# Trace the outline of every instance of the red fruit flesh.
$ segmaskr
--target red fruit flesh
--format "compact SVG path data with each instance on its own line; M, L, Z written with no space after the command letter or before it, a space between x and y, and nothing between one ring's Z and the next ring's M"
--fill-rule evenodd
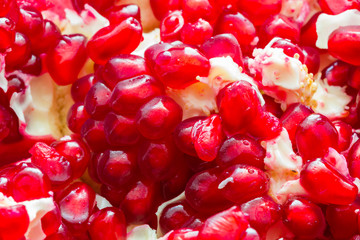
M306 239L313 239L322 236L326 226L325 218L320 207L313 203L305 199L294 199L287 202L284 206L284 217L283 221L286 226L298 237Z
M151 7L155 16L158 20L162 20L167 14L170 11L180 9L181 5L181 0L150 0Z
M174 41L182 39L181 38L181 32L184 26L185 22L184 18L183 17L182 11L173 11L168 14L162 21L160 27L160 32L161 40L165 42L170 42Z
M114 207L109 207L98 211L92 215L89 219L89 232L91 239L96 240L108 239L109 240L126 240L126 224L124 214L118 209Z
M348 153L347 158L349 168L351 176L355 178L360 178L360 141L358 140L352 145Z
M110 58L115 56L119 54L128 54L135 50L139 44L142 40L142 27L138 20L134 18L130 17L123 21L119 24L111 25L107 27L101 29L88 41L87 46L87 51L90 58L96 63L101 64L105 64Z
M265 173L261 170L251 166L241 165L234 165L230 167L225 169L222 173L219 180L221 181L219 184L219 188L226 199L238 204L243 203L257 197L264 195L268 191L269 187L269 180Z
M343 61L353 65L360 66L360 60L357 53L360 51L360 26L347 26L343 27L340 27L331 33L329 37L328 44L328 50L331 55Z
M80 12L84 9L84 5L87 4L88 4L94 8L101 13L102 12L103 12L108 8L114 4L114 0L104 0L100 1L96 0L71 0L71 2L73 6L76 11Z
M339 138L338 141L338 147L339 151L344 151L348 149L351 143L352 139L352 133L353 135L352 127L348 124L340 120L338 120L333 122L334 125L337 130Z
M219 114L222 119L222 123L224 128L227 133L232 135L236 133L241 133L245 131L249 123L253 122L261 110L261 107L259 99L255 90L250 83L241 80L228 85L220 91L217 97L217 103L219 110Z
M22 238L26 232L29 226L29 217L27 213L27 211L24 205L18 204L19 205L7 206L1 206L0 209L0 238L6 240L17 240Z
M82 125L90 118L89 114L87 113L83 104L78 102L79 103L75 103L69 110L67 117L67 124L70 130L76 133L80 134L81 132Z
M42 61L40 57L35 55L31 55L31 56L27 62L20 68L21 72L32 75L38 76L41 74L42 70Z
M138 5L132 4L125 4L127 5L122 5L114 6L110 7L104 14L105 17L109 20L111 25L118 24L122 22L124 20L130 17L132 17L140 21L140 9Z
M9 48L15 40L15 25L13 21L7 18L2 18L4 17L0 18L0 37L2 40L0 44L0 51L2 52Z
M93 85L94 83L94 75L92 74L90 74L80 78L73 83L71 87L71 95L74 101L77 102L84 102L86 96L89 91Z
M144 58L134 55L125 54L121 54L112 58L106 63L102 71L102 78L109 88L113 89L117 83L123 80L136 77L137 76L149 73Z
M351 65L341 61L336 61L330 65L325 68L322 72L322 76L327 79L327 81L329 85L338 86L344 86L346 85L351 73L352 67Z
M319 71L320 67L320 56L319 52L316 48L307 46L303 47L302 48L303 52L305 59L304 58L304 63L307 67L308 68L308 72L311 73L315 74Z
M297 44L293 43L288 39L283 39L281 38L277 40L270 46L277 48L280 48L284 50L284 53L290 57L294 57L296 53L297 54L298 54L299 59L303 64L305 59L305 58L304 54L302 50Z
M54 48L48 51L45 60L46 65L50 75L53 79L58 85L66 85L74 83L77 79L78 75L84 64L87 58L86 50L85 46L86 42L86 37L80 34L74 34L72 35L63 35L62 38ZM68 69L65 72L64 69Z
M211 0L182 0L182 5L184 16L184 18L188 21L196 21L196 20L201 18L206 20L209 21L215 22L216 19L218 14L218 10L215 5L215 1Z
M338 1L330 0L319 0L319 4L323 12L328 14L335 15L343 12L350 9L356 9L360 10L360 2L359 2L356 0L336 0Z
M150 139L159 139L164 137L172 132L175 128L182 120L182 108L171 98L165 95L154 98L142 106L138 111L135 118L137 127L139 131L145 138Z
M311 197L318 202L325 204L331 204L346 205L352 203L355 199L357 195L358 190L357 186L352 183L349 179L337 171L331 164L324 160L318 159L311 162L306 165L301 172L300 181L301 185L309 192Z
M240 239L240 237L247 228L248 228L249 224L244 215L241 211L239 207L235 206L234 207L219 213L207 219L201 229L200 228L198 239L201 240L217 240L236 239Z
M102 151L109 148L104 131L104 122L102 121L97 121L92 119L88 119L83 125L81 129L81 135L93 151L97 152Z
M12 44L9 52L7 53L5 57L6 65L7 69L12 69L21 67L24 64L28 61L31 56L31 49L30 42L27 36L21 33L17 32L16 32L15 36L15 40Z
M164 200L169 200L174 198L181 194L185 189L186 185L188 181L192 175L193 174L190 169L186 164L177 164L178 167L177 167L176 171L172 177L161 182L162 193ZM180 161L184 161L183 159Z
M191 131L191 136L197 156L202 160L207 161L212 161L216 158L224 137L221 122L219 115L215 114L205 119L196 121Z
M199 45L203 43L211 37L213 33L213 28L210 24L210 23L202 19L199 19L193 23L186 23L182 29L181 34L181 39L185 44Z
M47 20L44 20L43 25L42 34L34 36L31 38L31 42L32 46L31 47L33 52L37 54L46 53L52 49L57 46L57 45L61 39L62 38L60 29L51 21Z
M16 30L28 36L31 42L33 42L32 40L33 36L40 35L43 33L43 27L44 21L42 16L40 12L35 8L27 6L24 6L20 8L20 14L19 19L16 25Z
M247 14L249 18L254 25L257 26L261 25L263 22L271 16L279 13L281 9L282 0L248 0L249 1L242 0L238 0L238 6L240 10Z
M280 120L272 114L273 113L262 111L258 116L250 125L249 128L249 133L253 136L260 139L272 139L280 135L280 134L282 130L282 126Z
M300 42L305 46L315 47L316 45L317 37L316 24L318 16L322 13L320 12L315 14L310 18L310 19L301 29L300 38Z
M49 236L56 233L61 225L61 217L60 210L57 205L56 205L54 209L46 213L41 219L41 226L42 230L46 236Z
M84 106L88 114L94 119L101 120L105 118L106 114L110 111L110 107L108 103L111 94L111 90L104 85L104 84L100 82L96 82L90 89L85 97Z
M305 161L312 160L319 157L323 157L328 151L329 147L337 149L338 147L338 133L336 129L332 123L324 116L320 114L311 114L302 121L297 128L295 139L296 145L300 154Z

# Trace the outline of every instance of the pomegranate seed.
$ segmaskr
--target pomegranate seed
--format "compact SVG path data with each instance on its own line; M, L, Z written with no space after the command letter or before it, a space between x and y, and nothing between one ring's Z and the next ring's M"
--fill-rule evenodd
M256 198L252 200L241 205L241 209L244 214L252 227L256 229L259 233L263 234L266 233L269 228L274 224L281 219L281 206L273 201L270 197L264 196L266 197L262 197Z
M234 165L225 169L222 173L220 177L220 181L219 188L222 192L225 198L237 204L242 203L261 196L267 192L269 188L269 182L268 178L263 171L252 166L240 165Z
M221 122L219 115L215 114L210 116L205 119L196 121L191 131L191 136L194 147L198 157L202 160L207 161L212 161L216 158L224 137Z
M135 152L130 150L116 151L106 150L101 156L98 163L97 168L97 173L99 178L101 182L109 186L119 189L129 184L133 179L137 172L136 169L136 156Z
M176 146L183 152L189 155L193 156L197 156L197 153L194 146L194 142L192 138L192 131L194 124L200 120L205 120L205 117L193 117L187 119L183 121L179 124L178 125L174 131L173 135Z
M319 0L319 4L323 12L328 14L332 14L336 15L350 9L356 9L360 10L360 3L356 0L340 0L335 1L331 0Z
M326 161L319 159L311 162L306 165L301 172L300 181L301 185L310 193L310 196L320 203L329 204L333 204L346 205L352 203L355 199L357 195L358 189L350 180L343 175L338 172L331 164Z
M87 94L90 90L94 83L94 75L92 74L90 74L80 78L73 83L71 87L71 95L74 101L77 102L84 102L85 98Z
M61 224L61 225L57 231L57 232L51 235L47 236L44 240L72 240L73 238L73 237L65 225Z
M211 37L213 33L213 28L210 24L210 23L202 19L199 19L193 23L186 23L182 29L181 34L181 38L184 43L189 44L195 45L199 45L203 43Z
M27 213L27 211L24 205L18 204L17 205L9 206L1 206L0 209L0 237L1 239L12 240L17 240L22 238L26 232L29 226L29 217Z
M207 76L209 72L210 67L209 60L197 50L186 45L184 46L175 46L158 54L155 59L155 63L154 70L161 81L167 86L178 89L184 88L196 82L196 76Z
M282 118L281 117L283 114L283 110L281 108L281 104L277 103L274 98L270 97L266 95L263 95L264 101L265 101L264 110L271 113L278 118Z
M114 0L104 0L100 1L96 0L71 0L71 2L73 6L76 11L80 12L84 9L84 5L87 4L88 4L101 13L114 4Z
M32 46L31 47L33 52L37 54L46 53L57 46L62 37L60 29L51 21L47 20L43 20L43 25L42 34L38 35L32 36L31 41Z
M177 169L176 168L176 172L172 177L161 182L162 191L162 195L164 199L165 200L169 200L174 198L181 194L185 189L186 185L188 181L192 175L192 173L189 167L185 164L177 164L179 165Z
M170 42L174 41L179 40L181 39L180 34L181 36L181 30L183 29L185 22L182 11L172 11L174 12L169 12L166 16L162 21L160 27L161 40L166 42Z
M180 229L173 231L168 235L165 235L168 237L165 239L170 240L197 240L198 238L199 231L195 231L192 229Z
M240 45L243 52L247 55L251 55L252 50L256 43L256 30L252 22L248 20L245 16L238 12L239 13L233 13L225 14L220 17L218 21L215 29L215 33L226 33L234 35Z
M138 5L132 4L128 4L126 5L112 6L109 8L104 12L104 16L108 19L111 25L118 24L119 24L124 20L130 17L132 17L136 19L140 22L141 21L140 16L140 9Z
M45 59L45 62L50 75L53 79L58 85L66 85L74 83L77 79L79 73L85 63L87 58L85 46L86 42L86 37L80 34L74 34L70 35L63 35L62 38L55 47L49 50ZM66 71L63 70L66 69Z
M347 158L348 163L351 176L355 178L355 177L359 178L360 176L360 141L358 140L352 145L348 153Z
M303 63L304 63L305 57L302 49L296 44L292 43L289 39L285 39L279 38L271 45L271 47L283 49L285 54L290 57L294 57L295 54L298 54L299 58L299 60ZM271 37L270 41L272 39Z
M40 57L35 55L31 55L30 59L20 68L21 72L32 75L37 76L38 76L41 74L42 70L42 61Z
M282 1L280 0L250 0L246 1L242 0L238 0L238 8L245 13L249 18L252 23L256 26L260 26L267 19L271 16L279 13L281 9L281 7Z
M159 220L160 228L163 233L166 233L172 230L175 230L183 228L192 228L189 226L194 226L194 222L197 222L199 228L202 222L198 217L197 219L196 212L185 202L177 202L168 205L164 208L161 215Z
M213 0L182 0L182 5L184 17L187 21L191 22L196 21L196 20L201 18L206 20L209 21L215 22L219 13L219 9L216 8L215 1Z
M168 179L173 176L176 171L178 163L180 163L181 158L171 137L168 137L163 139L157 140L144 140L140 145L139 149L137 162L142 174L152 181L158 181Z
M154 75L156 75L155 69L156 63L156 58L158 54L162 52L172 48L175 44L176 43L177 47L178 45L183 46L179 42L173 42L172 44L168 43L161 42L156 44L155 44L147 48L144 54L145 59L147 64Z
M119 207L121 203L124 199L127 193L128 189L123 187L119 189L108 186L104 184L100 187L101 195L107 199L113 206L118 207Z
M96 153L92 154L92 155L89 161L88 168L88 173L91 179L95 182L101 184L101 182L98 176L97 169L98 169L99 161L103 153L101 151L100 153Z
M8 83L8 88L6 94L8 97L8 99L12 99L11 98L14 93L23 93L26 88L25 84L23 79L22 79L16 75L11 75L7 77Z
M67 117L67 124L70 130L76 133L80 134L82 126L90 117L86 111L83 104L79 103L74 103L69 110Z
M124 214L118 209L113 207L109 207L98 211L92 215L89 220L89 232L91 239L96 240L108 239L109 240L126 240L126 224Z
M346 206L334 205L330 205L326 207L326 220L330 227L330 231L332 235L335 239L350 239L354 235L358 233L357 219L358 217L357 211L358 212L360 208L359 198L354 202Z
M53 142L51 145L58 153L66 158L70 162L72 170L72 175L74 179L81 177L85 171L87 167L88 163L90 159L90 152L87 146L83 141L78 135L74 135L70 136L66 136L57 141Z
M134 119L119 115L109 112L106 116L104 120L104 129L107 142L112 146L130 146L135 144L139 141L140 137L140 133L137 129L136 124Z
M109 101L111 107L113 111L119 114L126 116L135 116L140 107L149 101L156 96L163 95L165 91L164 87L160 81L148 75L142 75L125 80L119 82L114 88Z
M360 26L347 26L343 27L340 27L331 33L329 37L328 44L328 50L331 55L343 61L353 65L360 66L360 60L356 53L360 51Z
M105 118L106 114L110 111L110 107L108 103L111 94L111 90L104 85L104 84L100 82L96 82L90 89L85 98L84 105L85 109L90 116L94 119L100 120Z
M30 59L31 55L31 51L30 42L28 38L24 34L17 32L16 32L15 36L15 40L12 44L9 51L7 53L5 57L6 65L7 68L11 69L20 67L25 64Z
M296 145L300 154L305 161L312 160L319 157L323 157L328 151L329 147L337 149L338 147L338 133L336 129L329 119L322 115L314 113L306 117L299 125L296 130L295 139Z
M136 124L139 131L143 136L149 139L159 139L164 137L173 131L177 125L181 122L182 118L182 109L174 100L164 94L163 96L156 97L151 100L147 103L142 106L138 111L136 115Z
M126 194L125 198L122 202L120 208L124 213L128 224L144 223L150 219L152 213L156 212L155 207L156 201L155 203L156 191L155 186L153 183L142 181L138 181L132 186L130 191Z
M194 172L196 173L213 168L217 166L215 161L207 162L202 160L197 157L191 156L186 154L184 155L187 166Z
M109 148L104 131L104 122L102 121L97 121L92 119L88 119L84 124L81 129L81 135L93 151L98 152Z
M338 141L338 147L339 151L344 151L348 149L352 140L352 127L348 124L340 120L336 120L338 121L334 121L333 124L335 127L338 133L339 138Z
M305 199L294 199L287 202L284 206L284 217L283 221L286 226L297 236L301 238L314 239L318 237L321 237L325 229L326 225L324 216L320 207L313 203Z
M314 112L313 111L313 110L306 106L300 103L294 103L289 106L281 117L280 120L282 124L282 125L287 131L289 135L290 140L293 142L295 141L295 135L298 125L307 117Z
M308 68L308 72L311 73L315 74L319 71L320 67L320 56L319 52L316 48L307 46L306 46L302 48L305 59L304 58L304 63L307 67Z
M265 151L258 142L257 142L252 138L248 136L242 135L236 135L231 137L224 141L219 151L218 157L215 162L220 166L224 167L236 164L244 164L254 166L260 169L264 169L264 163Z
M282 130L282 125L279 119L272 114L273 113L262 111L264 112L260 112L259 116L250 124L249 129L249 133L253 135L255 137L262 139L271 139L276 137L279 136Z
M261 239L259 235L255 229L251 228L247 228L243 233L240 238L242 240L259 240Z
M216 57L223 57L230 56L233 60L235 62L240 66L243 66L242 54L239 43L233 34L225 33L223 34L219 34L205 41L201 46L201 50L208 59Z
M87 51L91 59L96 63L101 64L105 64L110 58L119 54L128 54L135 50L142 40L142 27L138 20L134 18L130 17L118 24L112 25L101 29L88 41L87 46Z
M12 187L12 194L15 201L19 202L29 200L37 199L47 197L49 196L50 186L51 185L48 177L39 169L33 165L29 163L22 163L19 167L13 178L11 183Z
M213 239L219 239L223 240L228 239L240 239L240 237L247 228L248 228L249 224L244 215L241 211L239 207L235 206L231 208L222 212L216 214L206 220L203 225L199 232L198 240Z
M285 39L289 39L290 41L294 43L298 43L300 39L300 28L288 18L284 15L278 14L267 19L261 27L259 34L260 40L260 46L264 46L275 37L280 37Z
M42 15L36 8L29 6L22 6L20 9L20 14L19 19L16 25L16 30L28 36L31 42L33 42L32 36L40 35L43 33L43 29L44 21Z
M46 213L41 219L41 226L42 230L46 236L49 236L56 233L61 225L61 215L59 207L56 205L55 204L55 208L52 210Z
M3 143L10 143L15 142L20 140L22 136L20 135L19 128L19 120L16 114L13 109L8 107L4 107L0 105L0 118L1 122L0 127L0 139L1 139Z
M248 127L248 123L252 122L259 114L261 110L261 107L259 99L255 90L250 83L240 80L228 85L221 90L217 96L217 103L219 110L219 114L222 119L222 123L224 128L227 133L232 135L238 133L244 132L247 127Z
M32 162L44 172L49 178L51 183L54 187L63 187L67 185L72 179L71 173L72 175L72 167L69 161L65 157L60 155L55 149L42 142L38 142L29 150L32 155Z
M348 80L347 82L349 86L350 86L358 90L360 90L360 67L356 67L353 72L351 76Z
M80 235L86 231L89 218L93 212L95 205L95 192L89 186L81 182L77 182L72 184L59 195L56 200L59 205L60 210L63 223L65 224L74 235Z
M317 20L321 12L317 12L319 13L314 14L310 19L301 29L300 37L300 41L303 45L307 46L316 47L316 43L318 36L317 37L316 24Z
M327 79L327 81L329 85L338 86L345 86L350 76L350 74L352 67L351 65L341 61L336 61L325 68L322 72L322 76Z
M181 5L181 0L150 0L151 7L156 18L161 21L167 14L167 13L171 11L180 9Z
M3 52L11 46L15 40L15 23L11 20L7 18L2 17L1 19L0 17L0 37L2 40L0 44L0 51Z
M216 168L212 168L198 173L196 174L189 180L185 189L185 193L187 202L196 210L202 212L209 213L217 212L225 209L232 204L227 200L224 197L221 193L221 190L218 188L220 181L218 177L221 173L220 169Z
M2 0L0 3L0 10L1 8L0 15L3 16L4 16L9 13L9 12L13 6L14 5L16 5L16 1L12 0Z
M145 59L141 57L134 55L125 54L121 54L117 56L110 59L105 65L102 71L102 78L107 85L112 89L116 86L117 83L123 80L136 77L137 76L145 74L148 74L148 70L146 64Z

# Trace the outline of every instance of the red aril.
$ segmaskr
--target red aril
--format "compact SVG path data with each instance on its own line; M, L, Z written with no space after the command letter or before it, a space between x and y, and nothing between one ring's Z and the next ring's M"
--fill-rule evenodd
M72 132L80 134L81 132L82 125L90 118L89 114L87 113L83 104L79 102L71 106L71 107L69 110L67 117L67 123L68 127Z
M61 225L57 231L57 232L46 237L44 240L72 240L73 238L73 237L67 228L64 224L61 224Z
M227 33L223 33L225 34L219 34L205 41L201 46L201 51L208 59L216 57L223 57L230 56L233 60L235 62L240 66L243 66L242 52L239 43L233 34Z
M320 67L320 56L319 52L316 48L308 46L304 46L306 47L302 47L302 51L304 55L304 63L307 67L308 68L308 72L311 73L315 74L319 71Z
M166 240L197 240L198 238L199 231L196 231L192 229L188 229L185 228L181 229L175 230L164 236L165 238L166 236Z
M252 227L256 229L260 234L266 233L269 228L278 221L282 218L282 209L280 205L275 203L270 197L266 196L264 197L259 197L249 201L241 205L241 209L247 219Z
M19 19L16 25L16 30L28 36L31 42L33 42L33 37L37 35L42 35L43 31L44 21L42 16L40 12L35 8L28 6L24 6L20 7L20 14Z
M122 22L124 20L130 17L132 17L140 21L140 9L138 5L134 4L127 4L125 5L111 6L111 7L107 9L104 13L104 15L109 21L111 25L118 24Z
M181 39L184 43L194 45L199 45L203 43L213 35L213 28L210 24L210 23L200 18L196 21L192 23L186 23L182 29L181 34Z
M98 121L91 119L87 119L89 120L86 120L81 129L81 135L93 151L97 152L102 151L109 148L104 131L104 122L102 121Z
M154 70L157 74L158 77L164 84L166 86L177 89L181 89L186 87L196 82L197 82L196 76L207 76L209 72L210 68L210 64L208 59L196 49L189 46L184 45L182 46L175 46L158 54L155 57L155 61Z
M213 23L215 22L219 13L219 11L216 7L215 2L214 0L182 0L182 4L183 14L185 19L190 22L193 22L201 18Z
M26 232L29 226L29 217L26 209L24 205L18 204L17 205L9 206L1 206L0 209L0 238L5 240L17 240L22 238Z
M169 12L162 21L160 27L160 32L161 40L165 42L170 42L178 40L182 39L181 38L181 32L184 26L185 22L182 11L172 11L174 12Z
M350 172L351 176L355 178L360 178L360 142L358 139L351 147L347 155L347 159Z
M326 225L325 219L323 214L321 208L315 204L305 199L293 199L285 203L284 208L283 221L286 226L298 237L306 239L314 239L318 237L321 237L324 232Z
M316 24L317 20L321 12L314 14L306 24L301 28L300 37L300 42L303 44L301 45L307 46L316 47L316 43L318 36L317 37Z
M102 184L100 189L101 195L107 199L114 207L119 207L121 203L124 199L127 193L128 189L123 187L124 188L119 189L108 186L104 184Z
M252 166L242 165L234 165L225 169L222 173L219 178L219 188L225 198L235 203L239 204L261 196L267 193L269 186L269 180L265 173L261 170L257 168Z
M58 44L61 39L62 38L60 29L51 21L45 19L43 22L43 28L41 32L43 34L39 34L35 36L32 36L31 41L31 48L33 52L37 54L46 53L52 49Z
M102 73L102 79L112 90L116 85L117 83L123 80L136 77L137 76L149 73L146 64L145 59L139 56L127 54L120 54L115 57L111 58L104 66Z
M335 15L339 14L347 10L352 9L356 9L360 10L360 2L356 0L319 0L319 4L323 12L328 14Z
M282 125L279 119L271 113L270 112L262 111L252 123L250 124L249 129L249 133L253 136L260 139L271 139L275 138L280 135L280 134L282 130Z
M73 83L71 87L71 93L72 99L76 102L81 102L83 103L87 94L93 85L94 83L94 75L92 74L90 74L80 78Z
M32 75L38 76L41 74L42 70L42 61L40 57L35 55L31 55L31 56L27 62L22 66L20 68L21 72Z
M61 216L59 207L55 204L55 208L52 210L46 213L41 219L41 228L45 235L48 236L49 236L56 233L61 225Z
M114 207L109 207L100 210L93 214L89 219L89 232L91 239L96 240L100 240L104 239L111 240L126 240L126 223L124 215L120 210Z
M248 124L254 121L256 117L260 114L261 108L260 101L255 90L250 83L242 80L230 84L225 87L221 90L217 96L217 103L219 110L219 114L222 119L222 123L226 133L233 135L233 134L245 132L248 127Z
M176 103L173 99L165 95L156 97L151 100L142 106L138 111L135 118L136 124L139 131L145 138L150 139L159 139L171 134L177 125L181 122L183 113L181 106Z
M87 51L90 58L96 63L101 64L105 64L110 58L115 56L119 54L128 54L135 50L142 40L142 27L138 20L134 18L130 17L118 24L112 25L101 29L88 41L87 46Z
M9 51L7 53L5 57L6 64L6 68L11 70L15 68L19 68L27 62L31 56L31 45L29 40L27 36L21 33L17 32L15 34L15 40L12 44Z
M212 161L216 158L224 137L224 134L222 128L221 120L218 114L213 114L205 119L196 121L192 128L191 133L191 138L197 155L201 160L208 161Z
M98 177L102 183L117 189L121 189L122 187L126 186L131 183L137 173L136 164L136 153L132 150L125 149L127 150L106 150L100 157L97 166L97 173Z
M283 114L283 110L281 108L281 104L277 103L274 98L271 97L266 95L263 95L264 101L265 101L265 105L263 107L264 111L270 112L271 113L278 118L282 118L281 117Z
M327 79L328 84L334 86L345 86L351 75L350 75L352 68L353 67L349 64L341 61L335 61L335 62L331 64L324 69L322 71L322 76Z
M114 4L114 0L100 0L102 1L96 0L71 0L71 2L73 6L76 11L80 12L84 9L84 5L87 4L88 4L94 8L99 12L101 13L105 11L106 9L110 7Z
M106 114L110 111L109 100L111 94L111 90L102 83L100 82L96 82L90 89L87 94L85 98L84 105L85 109L90 116L94 119L101 120L105 118Z
M358 189L356 185L351 182L352 181L337 171L331 164L324 160L318 159L311 162L304 166L303 170L301 171L300 180L301 185L309 192L311 198L321 203L326 204L330 204L347 205L353 202L357 195Z
M106 115L104 122L104 129L107 142L112 146L130 146L135 144L139 141L140 137L140 133L137 129L135 120L132 118L120 115L111 112Z
M338 133L336 129L329 119L322 115L314 113L308 116L301 122L297 128L295 136L295 140L297 148L304 161L312 160L319 157L323 157L328 151L329 147L333 148L338 149Z
M181 0L150 0L151 7L154 14L157 19L161 21L168 13L168 12L180 9L181 7Z
M171 178L162 181L161 184L162 195L164 199L165 200L169 200L174 198L181 194L185 189L187 183L193 174L189 167L185 163L181 162L180 164L177 164L177 168L176 171ZM182 157L178 157L183 161L186 159L182 159Z
M87 57L85 45L86 43L86 36L79 34L73 34L71 35L63 35L61 40L57 44L56 46L48 51L45 60L46 65L50 75L53 79L58 85L66 85L74 83L77 79L79 73L85 63ZM66 71L63 70L66 69Z
M328 50L331 55L343 61L356 66L360 66L360 60L357 53L360 51L360 26L343 26L345 27L340 27L331 33L328 40Z
M11 46L15 40L15 23L11 20L7 18L2 17L1 19L0 17L0 37L2 40L0 44L0 51L3 52Z
M256 36L256 30L252 22L248 20L245 16L238 12L239 13L233 13L223 14L219 19L215 28L215 33L220 34L226 33L231 34L236 38L240 46L242 51L247 55L251 55L251 52L257 43Z
M338 133L339 138L338 141L338 148L340 152L348 149L351 143L352 139L352 133L353 135L352 127L348 124L340 120L336 120L338 121L334 121L333 124L335 127Z
M265 149L256 141L252 138L248 136L244 135L234 135L223 142L216 160L216 163L220 166L224 167L236 164L244 164L254 166L260 169L264 169L264 165Z
M17 93L21 93L25 91L26 87L23 79L19 77L16 75L11 75L7 77L8 83L8 88L6 93L9 99L11 99L12 95L16 92Z
M285 54L290 57L294 57L296 53L297 55L298 53L298 58L303 64L305 59L305 58L304 54L302 50L297 44L293 43L288 39L287 39L280 38L273 42L273 43L271 46L271 47L283 49Z
M240 237L247 228L248 228L249 224L244 215L241 211L239 207L235 206L216 214L207 219L202 227L199 232L198 240L217 240L236 239L240 239Z
M164 94L165 90L163 85L160 81L149 75L141 75L129 79L123 80L118 83L113 90L110 98L109 103L113 111L121 115L134 117L138 111L140 107L155 97Z
M12 140L12 137L19 134L19 120L16 115L14 111L10 108L4 107L0 105L0 140L3 141Z
M347 82L349 86L350 86L358 90L360 90L360 67L356 67L350 77Z
M250 20L255 26L259 26L267 19L271 16L279 13L281 9L282 0L246 0L248 1L243 0L239 0L238 3L238 8L248 16Z

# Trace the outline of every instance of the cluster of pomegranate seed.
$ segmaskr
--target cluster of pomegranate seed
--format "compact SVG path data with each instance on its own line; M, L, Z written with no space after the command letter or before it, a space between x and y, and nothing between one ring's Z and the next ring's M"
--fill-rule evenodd
M285 0L164 0L128 1L72 0L67 6L56 1L0 0L0 185L0 240L51 240L64 239L97 240L104 239L187 240L360 239L360 141L358 136L360 125L360 2L344 0L295 1ZM31 136L29 102L35 102L44 96L29 96L34 89L39 88L44 78L52 82L45 91L67 90L73 101L68 110L65 103L59 105L57 118L66 121L67 126L59 126L61 136ZM148 33L143 33L144 7L150 6L160 28ZM82 23L69 33L67 18L73 24ZM50 99L45 98L39 101L44 103ZM40 104L39 108L50 112Z

